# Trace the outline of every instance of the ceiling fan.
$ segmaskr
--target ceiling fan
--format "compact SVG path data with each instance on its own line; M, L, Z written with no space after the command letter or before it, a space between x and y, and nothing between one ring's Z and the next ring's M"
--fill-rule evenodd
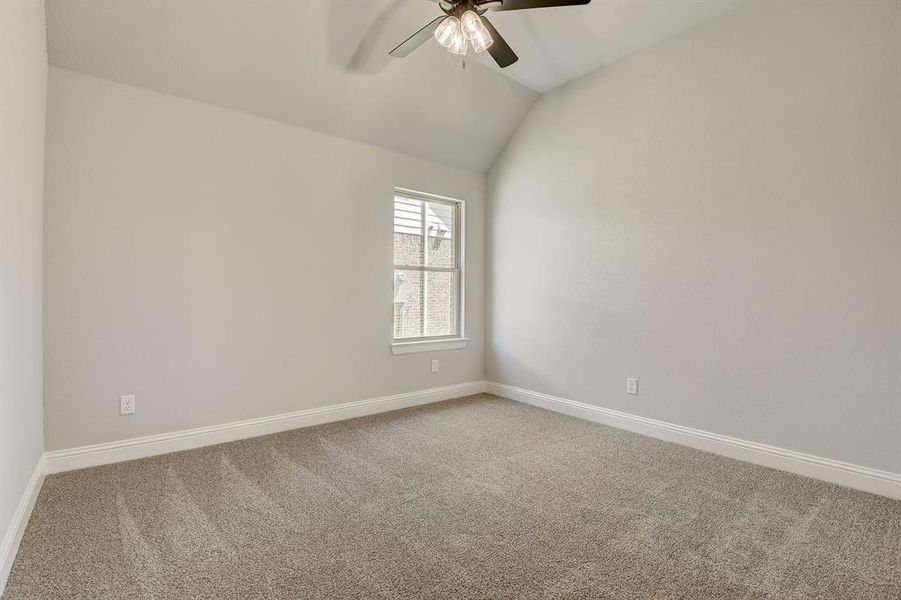
M475 54L487 51L501 68L509 67L519 58L484 15L488 11L505 11L589 4L590 0L432 0L437 2L445 16L439 16L388 53L396 57L405 57L428 40L433 37L450 52L465 57L470 47Z

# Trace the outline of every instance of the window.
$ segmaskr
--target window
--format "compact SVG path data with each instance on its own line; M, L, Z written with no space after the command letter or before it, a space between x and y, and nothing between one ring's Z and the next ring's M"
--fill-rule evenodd
M396 188L394 200L394 242L393 350L396 354L417 351L449 349L465 347L465 341L462 337L462 222L463 203L460 201Z

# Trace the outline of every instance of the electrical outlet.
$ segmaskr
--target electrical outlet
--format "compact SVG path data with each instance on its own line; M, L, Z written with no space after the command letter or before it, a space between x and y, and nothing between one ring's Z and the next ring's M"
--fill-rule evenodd
M120 415L130 415L135 413L135 406L136 402L135 395L125 395L120 397Z
M637 378L627 378L627 394L638 395L638 382Z
M439 361L436 359L431 361L431 373L435 373L439 372Z

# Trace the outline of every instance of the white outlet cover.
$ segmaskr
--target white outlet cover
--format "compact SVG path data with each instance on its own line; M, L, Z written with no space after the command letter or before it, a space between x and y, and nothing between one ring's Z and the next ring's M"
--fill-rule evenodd
M431 363L431 372L435 373L439 372L439 364L438 360L432 360Z
M125 395L120 397L120 415L130 415L135 413L135 406L136 402L135 395Z
M638 393L638 382L637 378L627 378L627 393L635 395L639 394Z

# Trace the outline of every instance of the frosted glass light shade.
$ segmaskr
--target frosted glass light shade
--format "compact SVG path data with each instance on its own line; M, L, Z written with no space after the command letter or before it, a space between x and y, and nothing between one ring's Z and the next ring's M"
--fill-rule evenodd
M478 32L470 36L470 41L472 48L475 53L480 53L485 51L493 44L493 40L489 32L483 24Z
M451 46L458 43L458 39L463 37L460 22L455 16L448 16L439 24L434 33L435 39L444 47L450 49Z
M467 55L467 49L468 43L466 37L462 33L456 37L451 45L446 49L451 53L463 56Z
M466 36L467 38L472 39L473 35L479 32L479 29L484 27L481 22L478 16L475 12L470 10L463 13L461 20L462 31Z
M475 53L479 53L483 52L490 47L493 42L491 35L479 16L474 11L467 11L462 15L461 22L461 26L463 34L467 38Z

